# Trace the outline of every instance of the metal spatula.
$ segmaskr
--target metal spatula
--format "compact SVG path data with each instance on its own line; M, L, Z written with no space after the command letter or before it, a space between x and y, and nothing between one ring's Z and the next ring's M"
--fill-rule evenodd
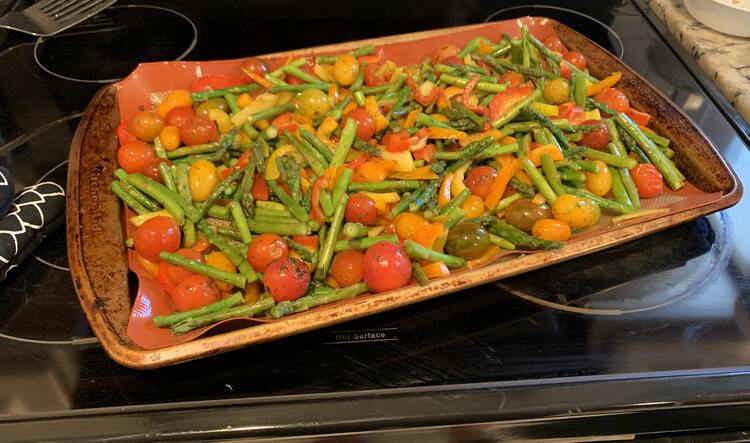
M89 18L113 4L117 0L42 0L21 11L11 12L0 18L0 28L6 28L41 37L51 36L71 27Z

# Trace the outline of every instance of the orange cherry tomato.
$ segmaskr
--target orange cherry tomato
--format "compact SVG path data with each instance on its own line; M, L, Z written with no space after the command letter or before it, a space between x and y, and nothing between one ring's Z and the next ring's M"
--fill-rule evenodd
M195 274L181 281L175 288L172 298L177 311L184 311L193 309L213 303L219 300L220 292L217 286L210 278L200 274Z
M580 70L584 70L586 66L586 59L584 55L579 52L575 51L570 51L566 53L563 58Z
M363 278L363 266L364 254L358 250L346 250L336 254L333 259L331 266L331 274L338 284L342 287L346 287L360 282Z
M630 108L629 101L627 98L622 92L615 88L606 88L595 95L594 99L599 102L618 112L627 112Z
M524 78L521 74L511 71L507 71L501 75L498 79L498 85L503 83L508 82L511 87L516 87L521 86L524 82Z
M368 140L373 137L376 131L376 125L371 115L363 108L355 108L347 113L342 120L342 124L345 124L348 119L354 119L357 123L357 127L356 136L363 140Z
M258 272L264 272L269 265L276 260L289 255L289 249L287 244L280 236L273 234L261 234L253 239L248 247L247 258L251 266Z
M137 253L150 261L157 262L161 260L159 255L161 251L174 252L180 248L181 232L178 225L172 217L164 216L157 216L149 219L138 227L134 235L134 246Z
M119 166L129 174L131 173L140 172L146 168L152 160L156 158L155 152L148 144L138 140L134 140L119 147L117 153L117 159Z
M489 166L480 166L471 169L466 178L465 183L471 193L483 199L486 198L490 191L498 172L493 168Z
M566 222L553 219L540 219L535 222L532 228L532 234L533 236L543 240L558 241L567 241L571 235L571 227Z
M165 125L164 120L157 113L149 111L142 111L137 113L131 123L131 132L139 139L146 142L153 142L154 138L158 135Z
M644 163L639 163L631 172L633 180L638 190L639 196L645 198L652 198L658 196L663 192L664 188L662 175L656 167L652 164Z

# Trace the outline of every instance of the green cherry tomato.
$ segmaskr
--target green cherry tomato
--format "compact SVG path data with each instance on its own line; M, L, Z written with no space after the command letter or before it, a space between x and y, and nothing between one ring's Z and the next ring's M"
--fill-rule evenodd
M445 245L446 251L450 254L469 260L477 258L484 254L491 245L489 233L480 225L475 223L465 222L457 225L450 229Z

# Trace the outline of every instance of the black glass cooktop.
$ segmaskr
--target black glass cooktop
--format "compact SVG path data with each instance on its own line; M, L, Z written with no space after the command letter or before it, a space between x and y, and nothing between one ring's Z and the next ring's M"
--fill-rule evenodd
M17 420L94 413L86 409L115 407L119 412L205 405L199 402L316 394L335 399L353 391L371 392L374 396L460 386L472 392L515 386L713 374L744 374L750 359L750 237L742 223L750 219L750 197L745 197L736 207L609 250L510 279L442 297L432 301L272 343L159 370L143 371L129 370L111 361L97 344L80 309L67 270L65 230L61 227L0 285L0 423L18 424ZM298 0L283 2L139 2L139 6L124 2L83 25L46 41L0 31L0 164L12 171L18 188L48 179L64 185L69 145L81 112L102 83L125 75L139 60L231 58L342 41L529 15L551 16L587 35L617 55L683 108L746 181L750 178L750 154L742 135L747 129L696 67L648 15L644 4L625 0L590 2L540 1L387 1L369 5L337 1L310 3ZM28 3L0 0L0 12ZM543 394L533 403L525 412L529 415L546 401Z

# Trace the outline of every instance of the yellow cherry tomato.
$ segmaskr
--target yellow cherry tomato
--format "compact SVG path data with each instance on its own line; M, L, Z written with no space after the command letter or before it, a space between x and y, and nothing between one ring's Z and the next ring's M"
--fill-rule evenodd
M160 117L165 118L169 111L178 106L192 106L192 101L190 91L186 90L174 90L169 92L165 98L157 107L156 112Z
M610 190L612 186L612 174L607 165L602 160L596 160L595 162L599 167L599 173L585 172L586 179L585 180L585 185L588 190L594 194L601 197L607 194Z
M214 188L220 181L214 164L207 160L198 160L191 165L188 174L188 183L191 191L192 199L199 202L205 201L209 196Z
M350 54L344 54L346 55L339 56L334 65L334 72L333 70L334 77L339 84L347 86L352 84L356 78L359 72L359 66L355 57Z
M533 224L532 231L533 236L543 240L558 241L567 241L571 235L571 228L566 222L553 219L540 219Z
M588 198L575 196L570 194L561 194L555 201L552 206L553 215L556 220L564 221L573 228L585 228L593 225L598 222L600 215L600 209L594 201Z
M482 216L485 208L484 201L481 197L471 194L466 200L461 207L465 213L465 218L468 219Z
M158 136L160 132L165 126L164 120L157 113L149 111L140 111L134 118L130 128L133 134L139 139L146 142L153 142L154 138Z
M222 251L214 251L205 256L205 264L224 271L231 272L236 272L236 267ZM233 286L227 283L216 280L214 280L218 288L223 291L228 291L232 290Z
M161 131L159 135L160 140L163 146L166 151L172 151L179 147L181 143L180 134L180 129L176 126L165 126Z
M297 99L298 107L300 113L314 120L326 114L330 109L330 101L328 95L324 92L318 89L306 89L301 93Z
M563 78L558 78L545 82L543 93L543 96L546 101L556 104L560 104L568 101L570 92L570 86L568 81Z

